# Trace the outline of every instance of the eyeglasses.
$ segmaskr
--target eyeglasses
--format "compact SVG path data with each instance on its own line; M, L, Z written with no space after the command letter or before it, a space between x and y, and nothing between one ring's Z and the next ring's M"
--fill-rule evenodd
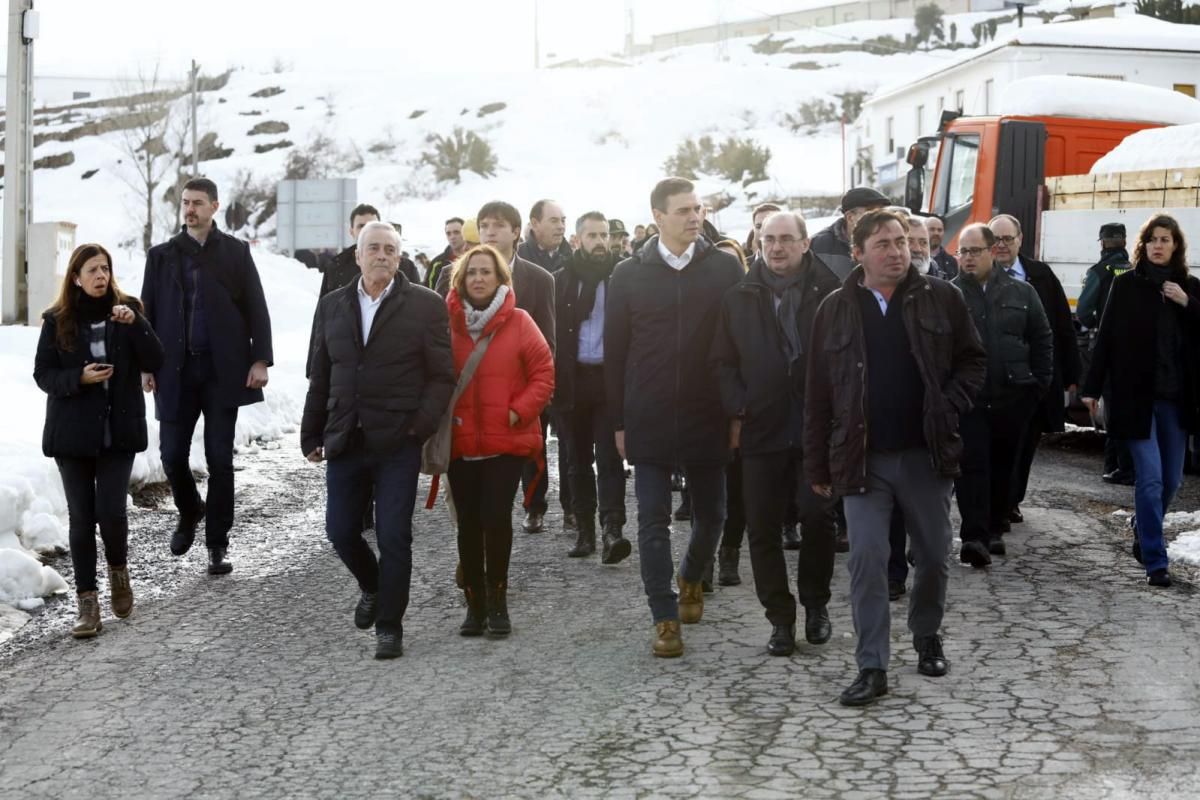
M957 254L961 257L974 257L980 255L988 250L990 248L982 247L970 247L968 248L960 248Z
M1010 235L1008 236L999 236L995 237L995 241L1000 244L1009 245L1013 244L1017 239L1019 237Z
M762 236L762 243L768 247L777 243L787 247L795 244L801 240L794 236L790 235L785 235L780 237L776 237L771 235Z

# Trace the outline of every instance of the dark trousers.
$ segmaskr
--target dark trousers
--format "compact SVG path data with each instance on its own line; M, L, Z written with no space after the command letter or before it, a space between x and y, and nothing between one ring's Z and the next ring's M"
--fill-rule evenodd
M1120 471L1132 474L1134 470L1134 463L1126 441L1106 435L1104 449L1104 474Z
M516 456L503 455L473 462L458 458L450 463L448 474L458 518L458 550L466 584L481 598L486 586L506 586L513 536L512 515L514 499L525 460Z
M797 596L804 607L824 607L829 601L834 562L834 519L831 500L816 495L804 478L802 454L797 450L743 457L743 487L751 562L758 599L765 609L767 619L774 625L792 625L796 616L796 602L789 590L787 568L780 532L790 500L794 498L799 512L801 544L797 577Z
M1011 490L1012 494L1009 505L1010 509L1014 509L1024 502L1033 461L1042 436L1048 426L1042 408L1037 408L1031 416L1021 440L1014 471Z
M202 414L204 419L203 439L208 470L208 487L205 538L208 548L228 546L228 535L234 521L234 487L233 448L238 409L223 406L218 399L216 377L210 354L189 355L182 368L179 410L175 419L160 421L160 451L164 469L171 487L176 507L183 516L197 514L201 500L190 466L190 450L195 426Z
M95 458L56 458L68 506L69 522L69 544L77 592L97 591L97 550L95 537L98 524L108 566L123 567L127 562L128 529L126 503L134 454L105 451Z
M603 366L581 365L575 371L575 401L572 409L559 415L564 424L560 436L560 443L568 436L570 441L570 462L559 462L567 465L574 513L579 520L594 518L598 508L601 527L610 523L622 526L626 523L624 464L616 448L613 427L606 409Z
M395 633L400 631L409 600L412 565L412 522L421 456L421 446L414 438L397 451L384 454L370 453L360 441L343 454L328 461L326 473L327 491L326 533L336 552L355 578L361 591L378 595L376 630ZM373 493L375 498L375 531L379 560L362 536L362 516Z
M898 505L893 508L889 529L889 543L891 550L888 562L888 580L903 583L907 580L908 566L906 555L907 543L907 535L902 511Z
M1024 434L1034 410L1035 397L1031 391L1026 397L1005 406L977 406L960 419L960 429L963 445L960 477L955 480L955 491L962 522L959 536L963 542L976 541L985 543L1000 538L1002 527L1012 506L1013 482Z
M573 507L569 474L566 470L571 461L570 453L571 447L570 436L558 420L554 420L555 430L558 442L558 466L559 476L558 483L560 504L564 512L569 512ZM546 457L546 449L551 416L548 412L541 415L542 444L542 458L547 467L534 489L531 500L524 508L531 513L545 514L548 509L547 496L550 479L550 464ZM533 482L537 474L537 463L529 459L523 465L520 478L523 496L528 492L529 485Z
M642 579L654 622L679 619L677 598L673 585L674 569L671 548L672 491L671 486L672 466L640 463L635 466L634 482L638 511L638 545ZM720 537L725 515L724 467L720 465L684 465L682 470L691 491L692 524L689 542L678 572L685 581L699 583L707 566L713 557Z
M743 541L747 525L746 506L744 499L744 469L740 451L735 451L725 471L727 507L726 516L720 548L740 549Z

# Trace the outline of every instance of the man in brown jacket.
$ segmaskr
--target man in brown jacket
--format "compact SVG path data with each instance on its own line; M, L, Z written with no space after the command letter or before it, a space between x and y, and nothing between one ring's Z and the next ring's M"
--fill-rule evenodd
M939 634L948 576L946 557L952 537L949 512L952 479L958 474L962 448L957 422L969 409L986 376L986 356L961 294L946 282L923 275L911 267L906 220L894 212L877 209L858 220L853 232L853 258L860 264L823 303L817 314L807 361L804 447L806 477L818 495L844 497L850 544L851 603L858 640L856 655L860 675L839 697L842 705L866 705L887 693L890 623L887 575L889 522L894 504L900 506L916 563L908 617L922 674L941 677L948 669Z

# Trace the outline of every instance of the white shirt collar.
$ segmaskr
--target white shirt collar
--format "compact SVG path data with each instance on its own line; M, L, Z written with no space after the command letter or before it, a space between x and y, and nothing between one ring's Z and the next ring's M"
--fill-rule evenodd
M381 293L378 298L372 298L365 289L364 279L360 276L357 286L357 290L360 300L377 305L390 293L395 283L395 278L393 277Z
M659 254L667 264L677 271L681 270L688 265L694 256L696 245L695 240L691 243L682 255L676 256L668 250L660 237L657 241L657 246Z

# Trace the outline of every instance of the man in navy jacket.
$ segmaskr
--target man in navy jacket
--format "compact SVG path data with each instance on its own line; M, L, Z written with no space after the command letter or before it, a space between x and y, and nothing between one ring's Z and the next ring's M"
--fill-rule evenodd
M234 516L233 442L239 406L261 402L273 359L270 320L261 282L247 244L219 231L212 220L219 206L216 184L199 177L185 183L181 202L185 228L167 242L154 247L148 252L142 291L145 315L164 345L165 361L156 373L143 375L143 387L154 394L157 418L160 422L161 457L180 517L171 542L172 553L180 557L190 549L200 520L206 520L205 542L210 552L209 574L228 574L233 568L225 558ZM200 496L188 462L195 424L204 415L204 442L209 474L207 503Z

